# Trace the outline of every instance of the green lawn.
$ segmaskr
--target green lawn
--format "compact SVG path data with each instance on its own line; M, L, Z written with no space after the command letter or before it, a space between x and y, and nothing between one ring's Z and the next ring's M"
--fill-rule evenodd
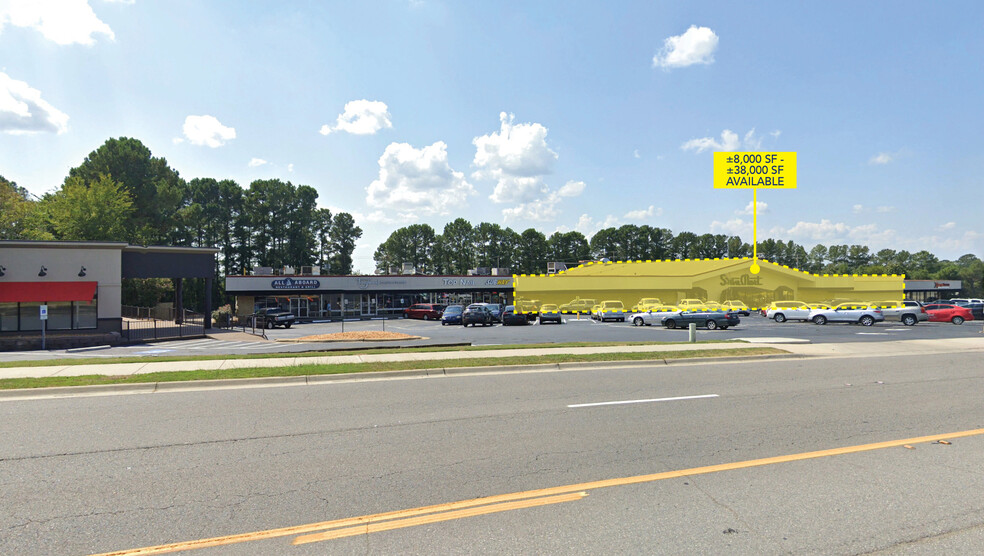
M569 362L622 361L703 358L782 354L787 352L773 348L753 347L726 349L631 353L588 354L583 355L559 354L536 356L507 356L490 358L445 360L338 364L318 364L277 367L163 372L121 376L96 375L32 378L0 379L0 389L15 389L94 385L166 382L265 377L281 377L354 373L431 368L545 364ZM137 361L147 361L145 357Z
M526 344L483 346L462 345L457 346L407 347L376 347L365 349L356 349L286 353L235 354L169 356L138 356L107 358L94 358L90 357L0 362L0 368L22 367L58 366L101 364L219 360L242 359L265 359L289 357L317 357L343 355L389 353L443 352L454 351L477 351L514 349L617 346L684 344L688 342L567 342L560 343ZM696 344L719 343L744 343L736 340L706 340Z

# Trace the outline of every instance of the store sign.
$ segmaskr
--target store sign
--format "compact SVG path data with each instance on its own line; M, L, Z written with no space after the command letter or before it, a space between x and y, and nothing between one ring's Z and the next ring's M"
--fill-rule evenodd
M729 277L726 273L725 274L720 275L720 286L738 286L761 285L761 276L753 276L749 274L743 274L739 276L733 276Z
M316 289L320 287L320 281L315 279L285 278L271 281L271 289Z
M46 305L40 305L40 320L47 320L48 318L48 306Z

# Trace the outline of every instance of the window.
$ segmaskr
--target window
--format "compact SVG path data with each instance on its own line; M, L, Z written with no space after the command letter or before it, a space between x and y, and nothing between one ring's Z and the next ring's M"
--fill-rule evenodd
M0 304L0 331L14 331L18 330L18 304L15 302L5 302Z
M47 304L48 310L48 321L46 326L48 330L64 330L72 328L72 302L50 302Z
M32 302L30 303L20 303L20 330L25 331L41 331L40 308L41 302Z
M97 301L82 301L73 303L74 315L73 324L73 328L78 329L97 328Z

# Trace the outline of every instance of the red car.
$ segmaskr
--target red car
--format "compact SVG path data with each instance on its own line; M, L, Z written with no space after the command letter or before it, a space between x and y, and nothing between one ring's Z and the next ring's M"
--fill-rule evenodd
M968 320L975 320L970 309L950 304L929 304L924 306L925 311L928 313L930 322L951 322L954 324L959 325Z
M426 320L439 320L443 313L445 307L444 305L425 303L412 305L404 311L406 318L410 318Z

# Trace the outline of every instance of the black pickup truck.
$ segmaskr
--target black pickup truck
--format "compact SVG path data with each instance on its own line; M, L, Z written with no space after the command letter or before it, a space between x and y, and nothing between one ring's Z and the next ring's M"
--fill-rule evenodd
M295 323L296 317L288 311L285 311L277 307L260 308L254 315L256 318L256 325L265 328L273 328L276 326L282 326L285 328L289 328Z

